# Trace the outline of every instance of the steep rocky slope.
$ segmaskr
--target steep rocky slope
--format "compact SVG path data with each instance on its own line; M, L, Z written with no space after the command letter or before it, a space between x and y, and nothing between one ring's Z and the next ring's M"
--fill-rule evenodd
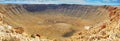
M119 17L120 13L119 15L120 11L120 8L119 7L115 7L107 6L108 7L104 7L108 10L109 10L110 14L109 12L109 19L104 22L101 22L101 24L96 24L100 26L93 26L95 27L87 31L83 32L79 32L76 34L74 34L76 35L72 37L73 41L120 41L119 37L120 39L120 27L119 29L120 25L118 24L120 24L119 20L120 22L120 17L119 19L120 15ZM79 36L79 37L78 38L78 36Z
M1 5L0 10L1 8L0 15L0 41L54 41L46 38L48 37L45 37L38 34L27 34L27 33L23 31L25 30L21 27L14 27L10 25L5 22L3 22L4 18L4 14L6 14L5 9L4 11L4 7L3 9L4 5ZM3 6L3 7L2 7L2 6Z

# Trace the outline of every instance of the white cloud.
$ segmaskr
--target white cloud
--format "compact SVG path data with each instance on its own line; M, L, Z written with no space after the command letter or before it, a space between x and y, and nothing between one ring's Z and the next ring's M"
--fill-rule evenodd
M117 2L119 0L104 0L102 1L109 2Z
M9 0L11 1L6 1L6 3L13 3L11 2L16 3L25 3L32 4L33 3L38 4L36 3L41 4L45 4L43 3L48 4L52 4L50 3L55 4L65 3L70 4L86 4L87 3L86 0L28 0L30 1L26 0L17 0L17 2L13 1L15 0ZM1 1L2 0L0 0L0 1Z
M66 3L86 3L86 0L58 0L58 1Z

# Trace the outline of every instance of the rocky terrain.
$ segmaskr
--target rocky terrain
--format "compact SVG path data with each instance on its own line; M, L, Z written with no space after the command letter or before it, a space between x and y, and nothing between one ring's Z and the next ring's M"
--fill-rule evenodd
M102 24L96 24L100 26L93 26L95 27L87 31L83 32L79 32L76 34L74 34L76 35L72 37L73 39L73 41L120 41L119 37L120 39L119 34L120 36L119 32L120 34L120 27L119 29L120 25L119 27L120 21L119 23L120 19L119 18L120 8L118 7L106 6L108 7L104 7L111 12L109 14L109 19L103 22L100 23ZM78 36L79 36L79 37L78 38Z
M29 34L25 33L23 28L21 27L14 27L4 22L3 23L4 15L6 13L1 12L0 15L0 41L54 41L46 38L48 37L45 37L38 34ZM1 8L2 8L2 7L1 6Z
M119 41L120 36L119 33L119 16L120 10L119 12L119 7L107 6L90 6L74 5L68 5L65 4L61 5L1 5L0 10L1 15L0 28L0 40L3 41Z

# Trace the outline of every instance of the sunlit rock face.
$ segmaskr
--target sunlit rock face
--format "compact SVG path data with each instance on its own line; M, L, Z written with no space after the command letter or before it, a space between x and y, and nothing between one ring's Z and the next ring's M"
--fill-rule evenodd
M62 40L63 38L67 38L71 37L74 33L81 31L85 31L91 29L92 27L92 26L96 25L96 24L101 22L107 19L108 19L108 11L104 8L102 7L104 6L90 6L76 5L72 4L74 5L62 4L58 5L52 4L42 4L40 5L3 5L6 6L2 8L1 11L3 11L5 13L4 18L4 22L8 23L8 24L13 26L16 27L23 27L25 32L29 33L30 34L40 34L49 38L57 38L58 40ZM89 26L89 29L86 29L86 26Z

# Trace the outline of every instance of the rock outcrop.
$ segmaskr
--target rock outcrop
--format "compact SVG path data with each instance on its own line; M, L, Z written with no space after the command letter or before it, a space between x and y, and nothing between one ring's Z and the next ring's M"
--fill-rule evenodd
M100 23L102 24L96 24L100 26L95 26L91 29L87 31L79 32L76 34L74 35L76 36L72 36L72 40L75 41L120 41L120 15L119 17L120 13L120 8L118 7L109 6L105 6L106 9L110 12L109 15L109 19L103 22ZM79 37L78 38L78 36L79 36Z

